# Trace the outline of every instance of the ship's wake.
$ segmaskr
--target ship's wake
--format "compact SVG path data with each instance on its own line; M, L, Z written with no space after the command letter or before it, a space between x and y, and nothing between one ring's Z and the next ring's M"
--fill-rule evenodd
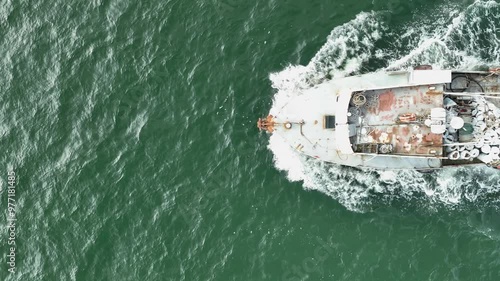
M306 66L290 66L278 73L273 73L270 77L273 87L277 90L271 111L271 115L277 111L293 97L302 94L305 90L331 78L385 69L406 69L418 64L431 64L434 68L473 69L485 66L500 66L500 5L494 1L477 1L466 7L461 7L454 4L444 5L435 16L416 13L411 21L394 24L395 19L385 12L360 13L354 20L334 29L328 37L325 44ZM442 207L463 208L483 206L497 206L500 201L500 171L485 167L445 169L431 174L422 174L416 171L382 171L364 170L325 163L299 155L276 134L271 136L269 147L274 153L275 166L279 169L285 171L290 181L302 181L305 188L322 192L334 198L350 210L359 211L366 211L385 204L408 206L418 206L428 209L438 209Z

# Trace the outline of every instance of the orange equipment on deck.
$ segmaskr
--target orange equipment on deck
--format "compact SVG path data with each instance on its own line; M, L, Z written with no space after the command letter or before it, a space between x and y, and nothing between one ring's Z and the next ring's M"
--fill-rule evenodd
M274 130L274 126L275 124L274 119L272 115L268 115L267 118L259 118L257 122L257 126L259 129L260 130L264 130L270 133L272 133Z

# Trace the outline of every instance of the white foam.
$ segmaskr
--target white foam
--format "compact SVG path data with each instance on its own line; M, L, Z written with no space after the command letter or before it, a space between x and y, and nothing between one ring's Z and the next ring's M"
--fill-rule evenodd
M332 77L340 77L359 72L370 58L388 59L387 68L407 68L420 64L431 64L436 68L456 68L463 69L485 64L500 66L500 50L499 41L495 32L500 27L499 4L494 1L477 1L462 10L456 6L442 7L448 16L440 15L436 18L429 19L429 15L422 15L422 22L412 22L398 32L386 28L381 16L376 13L361 13L353 20L332 30L326 42L307 66L289 66L282 71L270 75L271 84L277 91L274 98L271 114L275 114L292 98ZM388 197L406 200L415 200L423 197L428 206L454 206L467 202L476 202L487 195L500 192L500 178L494 170L486 167L447 169L438 172L431 176L414 171L383 171L363 170L324 163L301 155L295 151L278 135L272 135L268 147L274 154L274 162L277 169L285 171L290 181L302 181L305 189L320 191L334 198L350 210L363 211L365 206L379 199ZM375 49L376 40L391 41L391 49Z
M461 11L456 6L442 7L447 17L440 14L435 18L430 15L420 22L413 22L408 24L409 31L399 38L410 37L414 39L415 48L401 58L394 58L387 68L407 68L419 64L430 64L437 68L449 68L464 69L487 64L492 65L497 64L500 60L500 46L496 31L499 27L498 21L500 17L498 12L500 4L493 1L482 1L478 0ZM394 46L402 45L402 41L396 40ZM420 29L415 29L414 26L420 26ZM484 58L486 53L488 58Z
M355 19L341 26L334 28L328 37L327 41L307 66L313 72L309 73L310 81L320 82L329 76L334 77L343 77L359 70L363 62L367 61L372 55L374 45L376 41L380 39L385 28L382 23L377 18L378 14L373 12L369 13L363 12L357 15Z

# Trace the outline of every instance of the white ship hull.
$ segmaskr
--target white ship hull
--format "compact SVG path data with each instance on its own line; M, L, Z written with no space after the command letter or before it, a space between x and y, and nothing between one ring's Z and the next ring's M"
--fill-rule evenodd
M306 90L266 119L259 119L259 128L278 135L300 153L325 161L349 166L382 169L414 169L421 170L438 169L448 166L483 164L500 166L500 111L495 104L500 100L500 80L498 71L413 70L397 72L379 72L331 80L311 89Z

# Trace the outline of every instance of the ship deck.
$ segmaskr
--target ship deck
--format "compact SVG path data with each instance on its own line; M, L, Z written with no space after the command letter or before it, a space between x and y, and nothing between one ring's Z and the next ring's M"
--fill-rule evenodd
M393 150L391 154L429 156L442 155L443 134L435 134L431 132L431 128L425 125L424 121L429 118L432 108L443 108L443 85L437 85L433 88L428 86L420 86L396 88L385 90L373 90L362 92L366 99L366 103L358 108L354 107L352 109L357 112L353 115L360 120L357 125L358 131L355 142L358 144L392 144Z

